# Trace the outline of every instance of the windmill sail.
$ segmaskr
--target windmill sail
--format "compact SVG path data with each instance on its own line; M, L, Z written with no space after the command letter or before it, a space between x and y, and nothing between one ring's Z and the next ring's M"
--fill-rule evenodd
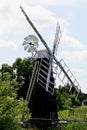
M64 77L66 77L72 86L75 90L75 92L76 90L78 94L77 95L78 97L79 91L80 88L78 88L79 86L80 85L76 86L74 81L72 79L68 74L64 67L65 66L62 66L61 62L58 61L53 53L55 53L55 49L57 45L58 47L58 44L55 44L60 41L57 41L61 39L57 37L59 36L58 35L59 31L57 26L56 31L57 29L55 36L54 45L53 49L54 48L52 53L51 51L47 44L36 28L33 23L32 23L30 19L27 15L25 11L24 11L22 7L21 8L20 6L21 10L25 16L28 22L36 33L41 41L44 45L46 48L48 52L51 57L50 61L51 63L53 59L57 65L60 69L61 70L60 73L62 72L64 75ZM52 66L50 66L50 69L51 69ZM49 76L50 74L50 70L49 71ZM48 86L47 89L48 91ZM59 77L60 79L60 76Z
M58 65L57 63L56 66L54 68L54 73L56 76L57 77L58 77L63 84L64 85L66 85L66 83L69 83L70 89L69 87L69 92L72 91L73 87L74 88L73 92L76 96L76 98L77 98L80 92L81 88L81 87L78 82L77 80L67 65L63 59L61 59Z
M61 33L60 27L58 21L57 23L56 30L54 42L53 49L53 54L57 54L58 45L62 34Z

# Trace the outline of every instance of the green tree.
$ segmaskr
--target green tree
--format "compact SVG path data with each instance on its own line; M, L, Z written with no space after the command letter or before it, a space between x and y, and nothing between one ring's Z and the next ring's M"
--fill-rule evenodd
M9 73L11 77L9 78L13 79L15 76L14 72L13 71L13 67L9 66L11 65L6 64L2 64L0 71L0 76L3 81L5 77L3 76L5 76L4 73Z
M15 62L13 64L13 69L15 73L17 82L19 83L19 86L18 97L24 97L24 99L25 99L29 85L30 80L32 73L34 62L32 62L32 58L28 58L20 59L22 58L17 58Z
M18 130L22 128L20 127L19 123L22 116L24 105L25 107L26 112L29 110L27 109L23 100L24 99L17 100L16 98L17 96L18 84L14 79L10 81L10 79L5 77L10 77L9 75L11 74L4 73L5 75L4 81L2 81L1 77L0 80L0 130Z
M72 94L72 91L70 94L69 89L70 87L68 83L66 86L59 86L59 88L54 90L56 91L56 99L58 111L59 110L67 109L73 106L79 106L80 104L80 98L78 98L82 96L80 96L76 99L75 95Z

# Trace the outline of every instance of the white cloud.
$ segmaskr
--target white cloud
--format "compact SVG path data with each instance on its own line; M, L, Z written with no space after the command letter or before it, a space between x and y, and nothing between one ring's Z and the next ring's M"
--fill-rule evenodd
M70 34L64 34L62 37L61 41L65 44L69 44L67 45L72 47L71 48L79 49L83 49L87 48L87 46L84 45L84 44L74 37L69 35Z
M74 51L68 50L67 51L63 51L61 55L63 57L64 57L69 60L72 61L79 62L83 62L81 61L85 62L87 59L87 50L83 50L79 51L78 50Z
M72 62L69 64L73 64L72 60L76 62L75 65L79 63L77 62L81 63L81 61L84 61L84 64L87 59L87 48L84 44L84 43L78 40L78 39L71 35L69 26L70 24L68 20L66 19L61 18L54 14L51 10L52 7L65 6L79 6L83 5L80 3L87 3L87 0L42 0L20 0L0 0L0 39L2 39L2 34L4 39L4 34L8 41L2 40L0 40L0 47L2 50L2 52L5 47L8 47L8 52L9 50L9 48L17 48L17 44L13 41L17 41L20 42L19 34L23 40L23 35L27 34L27 29L29 34L29 31L31 31L29 27L25 18L21 12L20 8L20 4L23 6L26 12L30 17L33 22L34 22L36 27L41 31L44 33L42 34L47 34L48 39L51 39L49 35L49 33L52 37L55 32L55 27L58 20L59 23L61 28L62 34L61 43L63 44L59 47L63 46L67 48L62 49L61 53L62 57L64 57L70 61ZM79 73L83 73L80 69L78 69ZM20 49L20 55L24 56L23 55L23 52L22 54ZM49 8L45 8L45 6L50 5L52 5L47 7ZM18 55L16 54L12 54L16 57ZM53 29L54 27L53 34L51 29ZM7 36L11 36L12 37L7 38ZM16 38L18 39L15 39L15 35L16 33ZM9 57L9 61L11 60ZM52 39L51 42L52 44ZM12 38L10 39L8 38ZM79 66L77 67L79 68ZM87 77L86 75L85 77ZM85 74L85 71L84 72Z
M0 30L1 40L2 38L2 34L3 36L6 35L11 35L11 37L14 37L15 34L19 36L20 34L22 37L22 33L27 33L24 31L28 30L27 28L31 26L27 26L27 22L20 9L20 4L15 1L16 2L9 0L3 0L0 5L0 19L1 17L0 24ZM29 6L25 4L23 4L24 9L26 12L30 17L33 22L34 20L35 25L38 29L42 29L43 32L46 28L46 31L48 28L48 30L53 27L55 32L55 27L58 20L61 25L63 29L66 25L67 27L68 22L62 18L57 18L53 12L52 12L46 8L39 5L31 6ZM7 43L7 45L6 44L6 43L2 45L1 46L5 47L4 46L12 45ZM0 43L3 43L5 42L1 42L4 40L2 40Z
M73 72L81 74L80 73L83 75L85 73L84 69L80 68L75 68L74 67Z
M69 61L82 62L83 61L84 63L87 59L87 45L80 41L74 37L70 35L69 36L69 31L67 27L68 33L64 33L62 36L61 40L62 46L64 50L61 51L61 56L69 60Z
M20 4L16 2L9 0L6 1L4 0L1 2L0 9L0 35L3 35L9 33L14 33L21 34L22 32L21 30L25 31L27 27L26 25L27 25L25 21L26 21L22 13L21 12L20 8ZM39 5L31 6L24 3L23 5L24 9L26 12L34 22L37 27L42 29L51 27L55 25L56 25L56 24L58 20L61 25L62 26L63 26L67 24L67 21L62 18L57 18L57 16L55 16L55 14L46 8Z
M83 68L85 67L81 68L76 68L72 69L73 72L75 76L81 87L81 91L85 93L87 93L87 86L86 88L87 81L85 77L87 77L86 70Z
M35 24L36 27L41 28L44 30L45 29L50 29L50 27L55 25L56 26L57 21L59 21L60 27L61 25L62 35L61 42L63 42L65 44L74 48L81 49L85 47L80 41L73 37L69 35L69 31L68 27L69 25L69 21L65 19L61 18L59 18L49 10L39 5L31 6L25 4L27 3L24 3L23 6L25 10L32 20L34 20ZM8 33L11 34L13 33L14 34L16 33L21 35L21 33L25 31L27 27L26 22L24 21L26 21L19 7L20 6L20 2L17 1L19 0L14 1L10 0L1 0L0 9L0 35L3 35ZM73 1L67 0L66 1L60 0L62 1L54 0L50 0L42 1L38 0L35 2L40 3L41 1L41 3L45 2L50 3L70 3ZM33 0L32 3L36 1L34 0ZM27 0L25 1L28 2ZM55 26L54 28L55 30Z
M1 0L0 9L0 34L2 35L8 33L12 33L12 32L16 33L16 32L20 34L21 33L23 32L20 30L24 30L25 32L26 25L25 27L26 22L25 24L25 18L24 18L22 13L21 12L20 7L19 9L21 1L15 0L17 1L7 0ZM67 32L68 31L66 26L68 26L69 22L66 20L62 18L58 18L55 14L46 8L38 4L41 3L45 2L48 3L68 3L69 1L67 0L66 2L62 1L61 2L56 0L48 0L44 1L38 0L37 1L33 0L31 3L37 2L35 3L38 3L33 6L30 6L30 4L27 4L28 0L26 0L26 4L24 0L22 4L25 10L30 17L35 23L35 25L39 28L47 28L51 26L56 24L58 20L64 32Z
M35 6L31 6L25 5L23 6L25 11L26 11L27 15L28 13L32 20L33 19L37 21L37 22L41 24L45 24L46 25L47 24L48 26L48 22L50 24L51 23L55 23L56 18L55 18L53 13L45 8L41 6L37 5Z
M3 35L9 33L14 33L18 31L20 31L21 28L23 28L21 23L22 21L22 16L19 6L20 8L20 5L18 1L16 0L17 1L9 0L2 0L4 1L1 0L0 3L0 35Z
M0 40L0 48L8 48L6 47L18 48L17 44L13 42L10 41Z
M36 5L36 4L45 5L50 5L55 6L53 5L62 6L81 6L82 2L83 4L87 3L87 1L85 0L36 0L38 1L34 0L31 1L25 0L27 4Z

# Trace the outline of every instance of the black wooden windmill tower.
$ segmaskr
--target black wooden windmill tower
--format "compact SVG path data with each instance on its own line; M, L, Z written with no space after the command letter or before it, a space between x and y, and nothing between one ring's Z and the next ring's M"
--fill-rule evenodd
M73 88L73 91L76 96L76 98L78 97L80 90L80 86L76 79L68 67L65 63L63 59L60 60L62 61L58 61L55 56L55 54L57 50L61 35L60 27L58 23L57 22L55 37L53 46L53 50L51 51L47 44L40 34L31 21L25 12L22 7L20 7L28 22L31 26L39 38L46 48L47 49L43 50L37 51L38 44L38 40L36 36L32 35L27 36L24 40L23 45L24 45L24 49L32 53L33 57L36 57L35 64L32 75L28 90L27 94L26 99L30 108L32 115L31 113L31 118L32 122L33 122L40 125L40 124L47 125L52 123L52 121L58 120L57 110L56 103L56 98L54 90L55 84L54 74L61 80L64 85L67 80L71 86L69 90L70 92Z

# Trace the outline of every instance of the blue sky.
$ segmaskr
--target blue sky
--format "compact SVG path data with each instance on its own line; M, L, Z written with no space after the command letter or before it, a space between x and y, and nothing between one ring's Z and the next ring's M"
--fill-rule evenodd
M25 18L21 12L20 8L20 4L23 7L43 37L50 47L52 50L52 45L53 45L56 26L57 21L59 22L61 29L62 35L59 46L58 50L58 54L57 57L59 61L62 57L66 63L69 67L75 76L81 86L82 91L87 93L87 35L87 0L60 0L62 1L56 0L42 0L44 1L38 0L31 0L33 1L25 0L0 0L0 65L4 63L12 64L18 56L19 57L26 57L30 55L28 53L24 51L24 49L22 45L24 38L25 37L30 34L35 34L30 26L25 19ZM45 48L44 47L40 41L39 42L39 49Z

